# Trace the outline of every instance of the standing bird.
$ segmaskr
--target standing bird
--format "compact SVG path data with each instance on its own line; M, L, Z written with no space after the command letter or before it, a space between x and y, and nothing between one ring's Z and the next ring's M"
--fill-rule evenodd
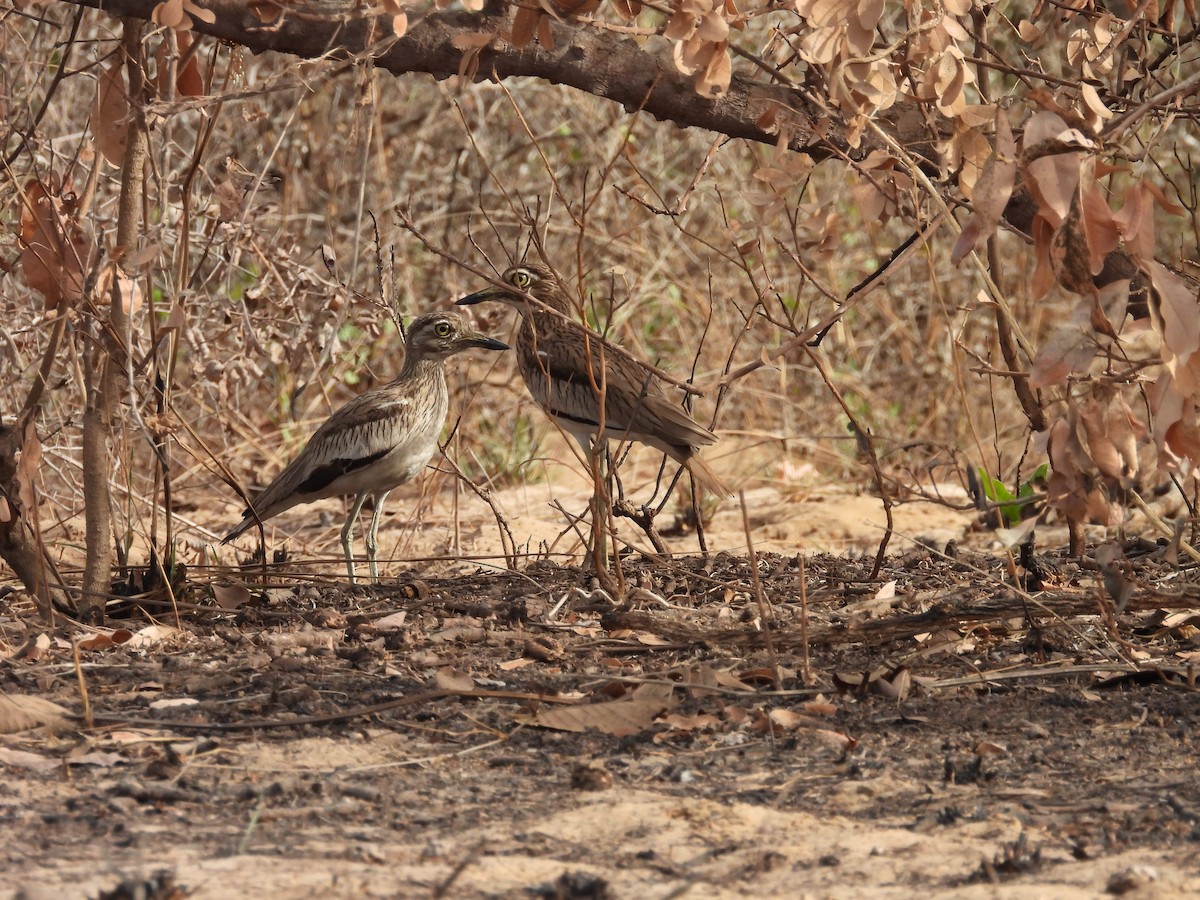
M435 451L448 408L448 395L443 362L456 353L473 348L507 350L508 345L471 329L463 316L452 312L423 315L408 327L406 353L402 369L396 380L347 402L318 428L299 455L253 500L253 508L245 510L242 522L221 541L227 543L253 526L295 506L329 497L355 495L352 507L340 535L351 583L355 582L352 537L354 524L367 497L374 496L374 510L365 538L371 577L378 581L377 534L383 506L390 491L420 474Z
M530 297L569 317L572 309L552 271L539 265L524 264L509 268L501 277L508 287L493 286L460 299L457 305L471 305L490 300L501 301L515 308L523 317L516 345L519 370L532 397L559 426L575 437L587 455L603 421L605 439L638 441L655 448L688 468L698 484L719 495L728 496L730 491L698 453L698 448L716 443L718 437L669 400L650 366L605 346L604 341L587 330L529 302Z

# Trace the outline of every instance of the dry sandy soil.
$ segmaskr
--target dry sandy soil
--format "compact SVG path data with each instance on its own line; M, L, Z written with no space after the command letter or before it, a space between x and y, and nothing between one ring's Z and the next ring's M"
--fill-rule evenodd
M518 572L445 561L392 566L383 585L352 587L284 565L264 592L205 588L196 572L178 591L178 623L161 588L112 609L118 642L83 646L76 668L69 640L43 634L17 593L0 599L0 676L7 696L36 696L82 712L81 675L93 719L0 737L1 897L617 897L993 897L1198 896L1200 705L1190 667L1200 653L1195 565L1169 566L1152 544L1129 544L1138 587L1124 612L1111 615L1093 563L1050 555L1010 568L1001 554L960 550L951 558L899 539L883 571L871 577L881 518L877 500L829 494L787 499L767 490L747 497L759 576L747 560L740 509L717 515L706 560L684 536L675 560L625 556L626 602L616 603L578 566L532 561ZM900 509L898 532L973 547L967 516L931 506ZM412 555L450 542L456 526L437 503L415 532L398 512L383 544ZM561 522L526 491L501 496L516 535L551 542ZM462 553L485 553L495 529L486 508L469 501L456 522ZM336 548L336 525L303 532L294 517L293 559Z

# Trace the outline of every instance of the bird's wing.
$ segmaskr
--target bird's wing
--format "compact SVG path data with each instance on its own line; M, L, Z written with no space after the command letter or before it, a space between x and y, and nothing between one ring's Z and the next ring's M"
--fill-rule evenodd
M410 391L397 391L393 385L358 396L339 409L312 435L303 449L253 501L259 519L265 520L297 504L346 493L338 488L338 480L382 458L391 452L423 438L423 429L409 427L419 417L436 412L416 409L417 400Z
M679 449L713 444L717 439L713 433L696 422L681 408L670 402L652 370L642 363L614 351L604 351L603 345L575 328L568 332L556 329L536 344L536 352L529 353L528 369L533 369L530 388L536 399L553 414L593 426L597 426L599 417L598 386L603 385L605 400L605 428L611 434L623 434L656 446L668 445ZM601 379L600 361L603 357L606 375ZM553 388L546 387L546 374Z

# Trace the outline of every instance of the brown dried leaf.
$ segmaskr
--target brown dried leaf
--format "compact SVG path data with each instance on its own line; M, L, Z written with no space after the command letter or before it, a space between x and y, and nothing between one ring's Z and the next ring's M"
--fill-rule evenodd
M1152 201L1155 197L1152 187L1144 179L1127 192L1124 205L1113 217L1114 226L1120 231L1126 250L1136 263L1145 265L1153 260L1155 247L1154 208Z
M183 0L165 0L152 9L151 20L155 23L175 30L182 27L191 28L191 21L187 18L187 25L183 25L185 18Z
M91 123L97 149L105 160L113 166L121 166L124 161L129 111L127 90L125 84L125 67L122 55L118 54L110 64L103 69L97 83L97 90L92 112Z
M1034 216L1031 230L1033 239L1036 263L1031 285L1031 296L1036 299L1045 295L1054 285L1056 280L1053 266L1051 262L1051 249L1056 231L1055 225L1041 214Z
M1185 361L1200 350L1200 310L1196 295L1180 277L1156 262L1152 262L1147 266L1153 287L1150 308L1152 322L1162 337L1165 350L1169 351L1164 360L1169 367L1175 367L1177 359Z
M167 29L155 52L156 70L154 81L157 96L163 99L169 99L171 95L169 80L172 57L176 60L176 71L174 89L174 95L178 97L196 97L203 96L205 92L205 82L198 53L187 54L194 42L191 31L178 31Z
M476 50L481 49L489 45L496 36L496 32L469 32L454 35L451 40L452 46L460 50Z
M446 666L439 669L435 675L435 682L438 688L446 690L469 692L477 689L474 680L469 671L450 666Z
M1091 123L1094 127L1113 117L1114 113L1106 107L1095 88L1087 82L1083 82L1081 88L1081 95L1086 107L1093 115L1094 119Z
M701 77L697 81L696 90L700 95L713 99L721 96L727 92L731 81L731 62L726 43L723 42L714 46L713 54Z
M1105 258L1120 245L1121 235L1111 209L1095 183L1091 181L1081 189L1082 225L1089 254L1090 271L1092 275L1099 274L1103 268Z
M1081 159L1080 154L1074 151L1077 146L1076 135L1057 114L1043 111L1032 116L1026 124L1022 144L1021 161L1024 179L1039 205L1041 213L1056 227L1066 219L1074 199L1079 182Z
M22 769L44 774L49 773L61 768L61 761L28 751L0 746L0 766L5 766Z
M555 50L555 43L553 33L553 18L547 15L541 15L537 24L537 36L539 44L548 51Z
M698 23L697 18L681 8L677 8L670 18L663 32L663 37L669 41L678 42L685 41L691 38L695 31Z
M17 497L21 505L21 509L29 515L37 510L37 481L42 460L42 446L38 437L34 418L30 417L25 424L25 429L13 479L17 490Z
M555 708L541 707L533 713L519 714L513 718L519 723L572 732L595 730L615 736L628 736L639 732L650 726L656 717L671 706L671 686L646 684L638 687L630 697L608 702Z
M531 43L537 30L539 20L544 16L538 9L526 6L521 6L517 10L513 20L511 36L508 41L517 49L523 49Z
M673 730L686 732L691 731L716 729L721 723L719 718L710 714L697 713L693 715L668 714L662 720Z
M252 598L251 592L246 585L239 583L222 584L214 582L210 587L218 606L223 609L230 610L237 609L249 602Z
M126 643L131 639L133 633L126 629L119 629L109 632L96 632L90 637L79 641L77 645L80 651L91 651L104 649Z
M26 183L22 200L20 243L23 249L20 260L27 283L44 296L48 310L52 313L62 304L73 307L82 297L86 265L91 255L92 243L75 218L74 197L65 198L58 178L53 176L45 184L34 178Z
M1016 145L1005 110L998 107L996 111L995 147L985 163L980 176L973 189L973 204L974 212L955 245L951 259L956 264L981 241L986 241L995 231L1011 196L1016 176Z
M126 644L130 649L144 649L166 641L177 638L185 634L181 629L164 625L151 625L143 628L133 634ZM332 641L327 641L319 645L332 647Z

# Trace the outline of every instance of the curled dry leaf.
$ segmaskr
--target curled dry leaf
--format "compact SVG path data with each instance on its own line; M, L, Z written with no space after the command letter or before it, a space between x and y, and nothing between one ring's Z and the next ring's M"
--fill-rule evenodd
M37 511L37 482L42 460L42 446L38 436L34 416L26 420L13 478L18 500L23 511Z
M190 0L165 0L152 9L151 18L155 23L179 31L187 31L192 29L195 18L210 25L216 21L215 13L198 5Z
M724 41L714 46L713 54L704 70L702 75L697 79L696 86L697 93L711 99L716 99L728 91L731 79L731 62L727 43Z
M1153 187L1143 179L1126 192L1124 206L1112 216L1114 224L1120 232L1125 249L1134 260L1142 265L1149 264L1154 258L1155 241Z
M77 645L81 651L94 651L126 643L132 636L132 632L126 629L117 629L110 632L96 632L91 636L79 641Z
M405 626L407 618L407 610L401 610L385 616L373 622L374 629L379 632L400 630Z
M1123 399L1109 387L1096 385L1088 397L1067 399L1067 416L1056 419L1050 426L1047 449L1053 470L1047 480L1047 497L1053 506L1073 521L1108 525L1121 519L1119 499L1138 469L1137 448L1144 436L1144 430Z
M463 52L457 72L459 78L469 81L474 81L477 75L480 63L480 53L498 36L496 32L479 32L455 35L452 39L452 45Z
M20 261L28 285L43 295L49 314L55 314L61 306L74 307L82 297L85 274L94 250L94 243L78 222L74 195L67 193L56 176L52 176L44 182L35 178L25 184L22 196L20 244L22 248Z

